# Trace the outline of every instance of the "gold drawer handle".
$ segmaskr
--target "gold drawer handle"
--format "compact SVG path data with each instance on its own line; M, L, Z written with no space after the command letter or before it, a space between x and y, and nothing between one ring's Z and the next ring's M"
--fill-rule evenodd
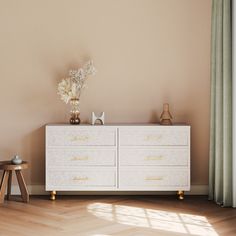
M162 137L162 135L147 135L144 140L147 141L157 141L161 139Z
M73 138L72 136L70 140L73 142L78 141L86 141L90 138L87 136L74 136Z
M87 181L90 179L87 177L75 177L74 176L73 181Z
M145 156L145 161L149 161L162 160L163 158L163 156L147 156L146 158Z
M145 180L148 181L159 181L163 180L163 177L146 177Z
M79 156L71 158L71 161L85 161L89 159L89 157L87 156Z

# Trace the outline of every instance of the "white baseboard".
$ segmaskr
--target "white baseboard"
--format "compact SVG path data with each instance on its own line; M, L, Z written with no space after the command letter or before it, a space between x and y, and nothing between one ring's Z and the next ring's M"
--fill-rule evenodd
M93 191L66 191L60 192L59 190L58 194L63 195L172 195L177 193L175 192L170 192L160 191L162 192L156 191L134 191L136 192L128 191L121 192L111 191L97 191L99 192ZM192 185L191 187L191 191L185 192L186 195L208 195L208 185ZM48 194L50 193L45 191L45 186L43 185L29 185L28 188L30 195L50 195ZM19 187L17 185L13 185L15 186L12 186L12 194L15 195L19 195L20 193Z

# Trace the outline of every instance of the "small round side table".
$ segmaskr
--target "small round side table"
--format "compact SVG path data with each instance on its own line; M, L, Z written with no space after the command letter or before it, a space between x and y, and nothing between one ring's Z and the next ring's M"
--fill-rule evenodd
M12 173L14 171L15 171L19 186L20 189L23 202L29 202L29 195L25 181L22 174L21 170L29 168L28 167L28 163L25 161L24 160L21 164L15 165L17 164L12 164L11 161L0 161L0 170L3 170L3 174L0 187L0 203L4 203L4 199L6 190L7 187L7 199L8 201L11 193Z

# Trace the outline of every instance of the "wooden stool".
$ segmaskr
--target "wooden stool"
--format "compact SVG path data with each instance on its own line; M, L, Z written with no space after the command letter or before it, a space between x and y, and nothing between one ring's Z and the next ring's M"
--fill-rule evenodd
M16 165L11 163L11 161L1 161L0 164L0 170L4 170L3 174L0 187L0 203L3 203L4 201L5 194L6 188L7 186L7 199L8 201L11 193L11 192L12 172L15 171L19 186L21 193L21 197L22 195L23 202L29 202L29 195L21 170L23 169L27 169L28 167L28 163L24 161L20 164Z

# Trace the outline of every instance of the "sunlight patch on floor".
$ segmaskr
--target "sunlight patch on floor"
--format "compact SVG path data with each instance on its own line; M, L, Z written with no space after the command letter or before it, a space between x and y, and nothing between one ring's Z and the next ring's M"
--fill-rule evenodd
M158 210L120 205L101 203L94 203L87 206L87 208L89 213L93 214L95 216L108 221L112 221L118 223L138 227L143 227L160 230L171 232L181 233L189 235L210 236L218 236L211 224L208 222L207 218L203 216L187 214Z

